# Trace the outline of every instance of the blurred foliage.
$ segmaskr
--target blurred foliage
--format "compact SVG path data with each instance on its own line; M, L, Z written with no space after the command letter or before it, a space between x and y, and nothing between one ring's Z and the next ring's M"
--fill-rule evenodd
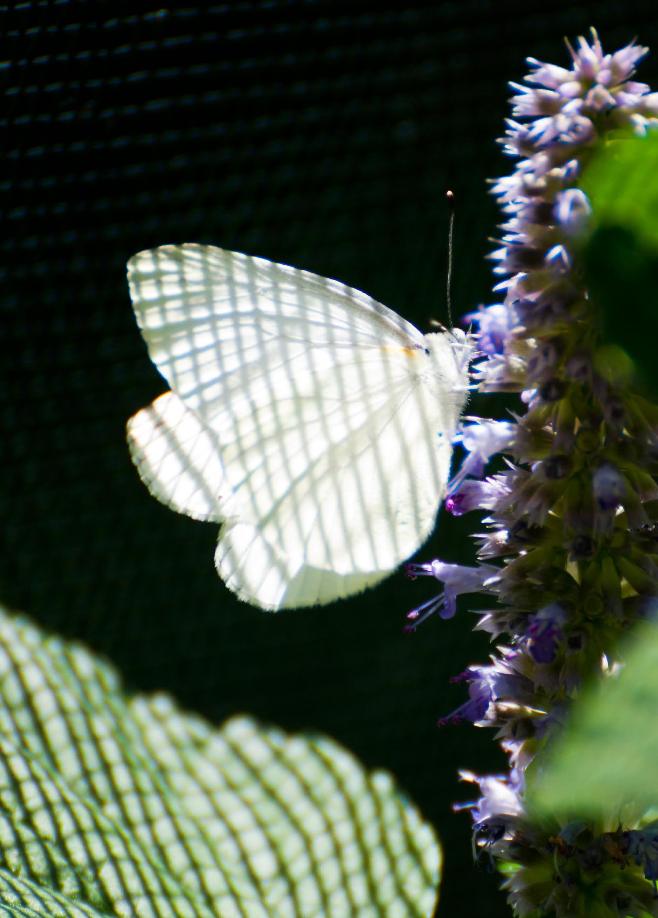
M528 803L548 816L568 817L579 816L600 817L608 823L624 819L633 821L658 803L658 732L655 721L658 703L658 626L654 621L643 621L634 631L622 654L623 664L618 676L612 675L587 688L574 708L563 734L556 740L543 767L538 762L528 792Z
M586 241L582 254L587 286L602 313L605 339L623 349L631 358L639 382L654 393L658 393L658 363L655 356L658 321L656 294L658 287L658 134L650 132L647 136L615 139L600 149L583 175L582 186L591 201L593 212L592 230Z

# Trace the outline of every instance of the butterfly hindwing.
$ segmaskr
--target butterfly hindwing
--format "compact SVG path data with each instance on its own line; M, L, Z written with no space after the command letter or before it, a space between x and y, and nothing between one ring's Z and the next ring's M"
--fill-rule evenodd
M218 444L212 432L201 424L195 414L172 392L166 392L149 405L131 417L127 425L127 435L130 452L142 480L152 494L169 508L198 520L221 522L227 515L227 498L232 494L223 471Z

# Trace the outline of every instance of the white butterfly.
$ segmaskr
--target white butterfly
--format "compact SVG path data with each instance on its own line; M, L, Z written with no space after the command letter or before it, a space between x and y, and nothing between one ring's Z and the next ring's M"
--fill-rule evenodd
M173 509L196 519L222 523L214 561L220 576L241 599L269 610L323 604L354 594L383 579L429 537L448 481L453 438L467 392L471 344L461 330L424 335L398 315L357 290L304 271L208 246L188 244L140 252L127 263L130 291L137 319L152 359L171 389L128 420L128 437L132 458L151 493Z

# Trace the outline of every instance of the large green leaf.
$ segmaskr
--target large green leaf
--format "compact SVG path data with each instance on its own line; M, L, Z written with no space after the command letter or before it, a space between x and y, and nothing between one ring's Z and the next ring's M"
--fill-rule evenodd
M591 686L575 704L564 732L556 741L546 764L537 763L535 775L529 787L528 802L547 815L580 816L598 816L613 821L626 812L643 813L658 804L658 624L643 621L636 629L624 655L624 664L618 675L610 675L595 686Z
M244 916L429 916L434 909L441 857L434 834L384 772L366 772L351 755L327 738L291 735L258 725L249 717L236 717L217 730L201 719L181 712L167 695L126 697L115 670L82 647L45 634L25 619L0 611L0 914L36 918L99 916L188 916L194 918Z

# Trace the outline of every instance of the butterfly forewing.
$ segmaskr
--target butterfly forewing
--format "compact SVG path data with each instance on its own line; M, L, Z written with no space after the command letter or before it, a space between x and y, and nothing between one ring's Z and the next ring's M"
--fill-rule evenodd
M252 400L267 401L272 384L295 391L304 372L309 348L319 349L314 359L319 365L332 361L341 350L377 348L386 343L422 347L422 335L401 317L357 290L313 274L260 259L207 246L192 245L166 246L137 254L128 264L128 278L136 314L154 364L185 403L209 421L222 409L225 398L249 388ZM301 355L303 367L297 373L294 368Z
M431 530L448 477L452 439L467 386L462 362L456 360L447 335L422 336L412 325L363 294L330 280L258 259L201 246L166 247L137 255L128 266L134 306L152 358L191 415L176 422L171 411L173 432L165 438L159 425L152 448L142 437L134 453L151 492L176 508L199 510L189 492L191 480L207 462L208 444L216 443L219 460L210 469L199 505L205 508L209 493L217 489L218 515L226 518L226 483L232 495L230 518L222 530L215 560L222 577L243 598L267 608L323 603L356 592L384 577L420 546ZM169 462L159 477L153 461L171 441L180 457L188 444L191 473L186 473L185 501L168 496L176 463ZM205 451L202 461L193 455L192 440L196 438ZM207 432L205 436L188 435L196 423ZM185 424L187 437L176 435L177 424Z

